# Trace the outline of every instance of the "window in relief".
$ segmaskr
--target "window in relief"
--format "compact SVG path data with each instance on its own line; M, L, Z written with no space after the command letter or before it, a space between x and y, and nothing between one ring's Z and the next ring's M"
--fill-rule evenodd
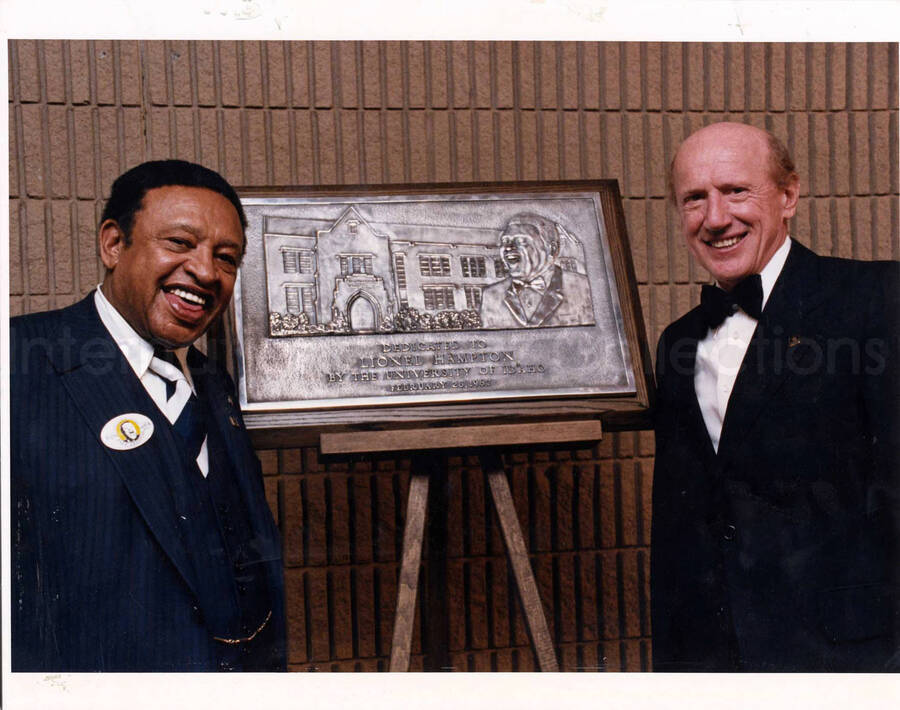
M301 305L300 288L296 286L287 286L285 289L286 303L287 313L295 315L299 314L302 310Z
M363 274L373 274L373 259L372 255L340 255L340 265L342 275Z
M293 250L282 250L283 266L283 273L297 273L299 269L299 264L298 253Z
M432 286L423 288L424 306L426 310L436 311L445 310L452 310L455 308L453 290L452 286L439 286L435 287Z
M482 288L478 286L466 286L465 291L467 307L472 310L480 310L482 292Z
M437 255L420 255L419 260L420 272L422 276L450 276L450 260L449 256Z
M462 276L469 278L480 278L486 276L486 271L485 258L478 256L463 256L461 259Z
M395 271L398 288L404 291L407 287L406 273L405 266L405 257L401 254L395 254Z
M284 248L282 252L283 267L284 273L301 273L308 274L313 272L313 252L309 250L302 250L291 248Z
M302 307L303 311L308 315L310 323L315 324L316 322L315 293L315 288L311 285L301 287Z
M577 263L576 259L569 257L561 257L558 262L562 270L573 272L577 272Z

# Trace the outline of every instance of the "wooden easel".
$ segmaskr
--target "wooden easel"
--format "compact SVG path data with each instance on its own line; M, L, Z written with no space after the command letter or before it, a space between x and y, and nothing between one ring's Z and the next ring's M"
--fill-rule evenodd
M484 425L375 431L323 433L319 441L323 453L353 453L461 448L477 448L499 520L518 595L525 614L528 633L541 671L558 671L559 667L505 471L495 447L507 445L593 441L603 438L600 420L575 420L533 424ZM419 583L420 567L429 494L430 472L413 470L410 479L390 664L390 671L408 671Z

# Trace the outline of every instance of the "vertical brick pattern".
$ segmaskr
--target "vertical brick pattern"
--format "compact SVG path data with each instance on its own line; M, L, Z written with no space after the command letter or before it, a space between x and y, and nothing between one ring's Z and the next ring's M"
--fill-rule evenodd
M699 44L695 43L47 41L9 42L10 304L12 315L68 305L91 290L103 275L95 242L96 223L113 177L145 159L176 156L205 163L237 185L476 180L616 178L622 192L650 349L666 325L697 303L698 285L709 276L688 258L665 194L665 170L673 150L686 134L709 122L730 118L770 128L786 140L802 174L802 201L791 232L822 253L861 258L898 258L898 69L896 44ZM650 668L649 555L653 453L652 433L613 434L591 450L528 446L505 456L511 486L561 667L566 670L646 670ZM283 534L288 606L290 667L295 670L385 671L390 647L410 459L385 456L321 457L316 449L261 450L267 496ZM448 580L450 665L472 671L534 670L535 663L506 561L498 523L476 457L449 460ZM429 620L419 604L411 668L421 670Z

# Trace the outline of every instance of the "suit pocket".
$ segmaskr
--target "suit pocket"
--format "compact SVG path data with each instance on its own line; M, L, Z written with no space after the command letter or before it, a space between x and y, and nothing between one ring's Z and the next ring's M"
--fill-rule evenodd
M891 632L892 624L893 592L890 584L885 583L878 583L835 588L823 591L820 597L820 612L822 625L829 639L834 642L862 641L883 636Z

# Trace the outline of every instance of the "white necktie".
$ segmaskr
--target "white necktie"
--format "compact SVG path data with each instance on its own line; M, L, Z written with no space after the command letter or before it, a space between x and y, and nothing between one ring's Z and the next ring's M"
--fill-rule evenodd
M209 468L206 431L201 407L173 353L158 350L148 366L150 370L166 381L167 398L163 411L165 415L183 441L190 456L195 459L202 474L206 476ZM170 391L174 385L174 392Z
M184 406L193 393L191 388L182 370L171 363L154 356L151 360L149 367L153 372L175 386L175 393L170 395L167 390L167 399L164 409L164 413L171 424L175 424L182 412Z

